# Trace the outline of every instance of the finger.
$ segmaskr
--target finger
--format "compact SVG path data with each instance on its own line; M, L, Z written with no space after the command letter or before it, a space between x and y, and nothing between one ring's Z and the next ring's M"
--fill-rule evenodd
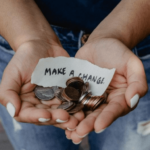
M48 109L49 107L49 106L42 104L39 104L35 105L36 108L41 109Z
M18 115L18 117L15 117L16 120L20 122L36 123L40 122L44 123L42 122L47 122L51 120L51 114L48 110L44 109L39 109L33 106L31 103L27 102L23 102L22 105L21 109Z
M113 121L114 121L119 117L129 112L129 109L126 103L125 98L123 93L122 95L118 95L107 104L103 110L98 116L96 119L94 126L95 132L98 133L102 132L103 130L113 123Z
M74 116L70 115L70 118L68 122L66 123L64 123L58 126L60 128L65 129L69 131L74 131L76 128L79 122L84 119L84 115L83 111L80 111L74 114L72 115Z
M18 115L21 107L21 100L19 95L21 91L20 90L22 86L23 82L22 84L22 79L20 75L20 74L16 68L15 70L15 64L11 63L14 65L14 69L13 69L8 65L4 72L2 80L0 87L0 103L6 107L8 112L9 112L9 114L13 117ZM31 87L28 89L34 89L34 85L29 84L28 87Z
M133 57L129 60L129 61L127 65L127 72L126 76L128 84L128 87L125 94L126 100L129 107L132 108L136 106L139 100L139 98L145 95L148 89L148 85L147 85L145 73L143 65L141 61L135 56Z
M128 84L127 86L127 81L125 77L116 73L114 74L116 75L114 75L112 80L108 88L106 89L109 90L110 90L122 88L127 88Z
M0 86L0 103L6 107L7 109L7 110L12 117L17 116L19 112L21 106L21 102L20 98L18 94L19 92L19 88L18 83L14 82L14 80L10 80L10 79L5 80L5 79L4 77Z
M65 130L66 137L67 139L71 139L71 134L72 132L68 130Z
M78 125L79 122L74 116L70 116L69 120L65 123L61 124L60 125L59 127L63 129L66 129L70 131L74 131L75 130L77 125Z
M74 131L76 128L78 124L82 119L83 121L84 115L83 111L79 111L81 112L78 112L74 114L72 115L74 116L70 115L70 118L68 122L66 123L60 124L59 126L57 125L59 128L65 129L69 131Z
M35 105L40 104L42 103L39 101L40 100L36 98L34 92L29 92L31 93L21 94L20 97L21 101L22 101L26 102L24 101L31 103Z
M29 82L23 85L22 86L20 93L22 94L26 94L32 92L33 92L33 91L36 86L35 84L31 84L31 81L27 81Z
M52 117L52 120L56 122L54 123L64 123L69 121L70 117L70 116L67 111L66 111L62 109L46 109L51 113Z
M82 110L74 114L73 115L79 122L83 120L85 116L83 111Z
M59 99L58 101L58 98L54 98L51 100L45 101L41 100L41 104L42 103L50 107L53 105L60 105L62 103Z
M80 111L76 113L72 115L71 114L69 119L66 123L60 124L56 124L54 125L60 128L65 129L69 131L74 131L76 128L79 122L84 119L84 115L83 111Z
M94 125L95 121L98 116L106 106L106 104L101 105L100 107L90 114L84 119L80 122L76 129L76 131L75 131L78 137L79 138L83 138L89 133L92 131L93 131L94 127Z
M66 128L66 129L70 131L74 131L76 128L79 122L80 121L76 120L78 119L73 116L70 116L70 118L68 122L62 125Z
M79 138L76 132L74 130L71 134L71 138L73 143L76 144L76 145L81 143L83 138Z
M60 106L57 104L57 105L53 104L50 108L52 109L56 109Z

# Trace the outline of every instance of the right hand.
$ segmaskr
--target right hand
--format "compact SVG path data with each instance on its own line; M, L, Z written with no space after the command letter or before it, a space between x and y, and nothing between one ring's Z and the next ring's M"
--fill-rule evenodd
M139 58L131 52L131 50L120 41L114 38L102 38L96 37L92 39L89 39L85 45L77 52L76 57L80 59L87 60L92 63L103 68L107 68L109 69L116 68L116 70L112 80L107 90L108 95L106 103L99 106L96 110L92 112L84 119L80 122L75 131L71 132L66 130L66 134L68 138L72 139L75 144L81 142L82 138L92 131L95 130L96 133L100 133L114 122L118 118L127 114L133 110L137 105L140 97L144 96L148 90L148 86L146 81L146 77L143 65Z
M60 102L55 98L49 107L45 105L42 104L34 95L33 91L36 85L31 84L31 76L40 58L53 57L62 56L69 57L68 53L59 45L53 45L41 40L35 40L33 41L27 42L22 44L17 50L17 51L12 59L6 68L4 72L0 86L0 103L6 107L11 116L15 118L17 121L22 122L32 123L40 125L54 125L61 128L65 129L68 128L73 129L77 126L78 122L82 120L84 116L83 112L79 112L77 113L73 116L69 116L69 115L65 110L59 109L54 109L50 107L54 104L59 106Z

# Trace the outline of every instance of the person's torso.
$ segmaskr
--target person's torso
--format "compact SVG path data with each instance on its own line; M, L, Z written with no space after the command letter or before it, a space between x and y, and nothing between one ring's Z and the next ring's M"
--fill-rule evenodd
M35 0L39 7L50 24L56 25L73 29L81 30L85 31L89 33L92 32L95 27L109 14L120 1L121 0L52 0Z

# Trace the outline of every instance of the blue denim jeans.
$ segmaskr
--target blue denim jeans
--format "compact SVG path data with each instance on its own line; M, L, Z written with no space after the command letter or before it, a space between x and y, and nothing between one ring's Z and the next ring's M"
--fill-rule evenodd
M118 119L110 126L103 132L99 134L92 132L88 135L90 147L91 150L150 150L150 135L143 136L137 133L137 126L139 122L144 121L150 120L150 89L147 94L140 100L139 104L136 109L127 115ZM52 126L39 126L31 124L25 123L21 123L17 122L12 118L10 116L4 107L0 104L0 117L5 130L15 150L77 150L79 145L75 145L69 140L67 140L65 134L63 130ZM84 32L82 31L72 31L72 30L54 26L51 26L59 38L63 46L73 58L78 50L82 44L81 42L81 38ZM145 40L132 50L142 61L144 66L147 77L147 81L150 88L150 38L147 38L147 43ZM11 59L13 57L14 53L9 45L5 39L0 36L0 80L2 77L3 71Z

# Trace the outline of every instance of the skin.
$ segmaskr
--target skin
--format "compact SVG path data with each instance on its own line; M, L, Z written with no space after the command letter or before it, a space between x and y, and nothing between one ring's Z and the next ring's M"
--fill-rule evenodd
M18 0L10 1L12 0L0 1L0 6L2 10L0 14L0 20L2 20L0 24L0 33L9 43L13 49L16 53L6 68L3 75L0 87L0 103L6 107L8 102L12 103L15 108L15 116L14 116L17 121L24 122L32 123L40 125L54 125L63 129L70 128L74 128L84 117L83 111L74 116L70 116L66 111L59 109L55 110L52 108L47 109L41 105L35 106L42 103L36 99L34 95L28 94L31 93L36 86L30 83L32 73L40 58L53 57L62 56L69 57L68 53L63 49L58 38L55 34L37 6L34 1ZM43 123L39 122L39 118L51 119L49 122ZM56 122L57 118L66 122L61 124ZM58 105L57 101L55 105ZM5 15L3 13L4 11Z
M108 68L116 68L116 73L108 89L109 94L107 104L102 105L96 110L84 118L83 111L71 116L66 112L62 110L54 110L50 104L44 104L40 102L31 94L35 86L30 84L31 75L37 63L40 58L63 56L70 57L62 47L57 37L50 27L48 23L33 0L0 0L0 10L4 13L0 13L0 33L9 43L16 53L5 70L0 87L0 103L5 106L9 101L16 107L15 119L22 122L28 122L41 125L42 124L52 124L60 127L64 129L68 126L73 129L76 125L76 131L70 131L66 130L66 134L67 138L72 139L74 143L78 143L83 139L78 136L83 136L94 130L98 132L107 127L119 117L125 115L134 109L131 106L130 100L135 94L139 94L141 97L145 95L147 91L147 87L146 78L143 66L140 60L129 50L133 47L150 33L150 24L149 20L150 14L149 10L150 6L149 0L122 0L119 4L97 27L90 36L87 42L76 54L76 58L85 59L101 67ZM50 118L51 120L47 123L39 123L37 118ZM68 120L69 122L57 125L56 121L57 118L64 120ZM46 106L50 105L51 109ZM58 104L56 99L56 105ZM30 101L30 96L32 100Z
M121 116L125 115L131 111L136 107L132 108L131 107L130 99L135 95L138 94L142 97L146 93L147 89L146 79L142 63L141 62L126 46L116 39L106 38L105 39L97 40L88 43L83 47L80 50L77 54L76 57L81 59L85 59L101 67L108 68L116 68L116 71L114 76L108 88L107 92L109 93L107 101L107 104L105 104L101 105L98 109L91 113L84 119L80 122L76 129L76 131L70 132L66 131L66 136L71 139L72 139L74 143L76 143L80 142L82 138L78 138L81 137L85 135L94 130L95 132L99 132L104 129L108 127L114 121ZM108 53L110 53L110 49L112 54L108 56ZM111 63L110 62L109 64L110 60L114 60ZM99 59L99 56L101 56L101 59ZM124 61L121 60L123 59Z
M93 112L80 122L75 131L71 132L66 130L66 136L70 139L75 143L79 143L82 139L81 137L85 136L92 131L99 132L106 128L118 118L122 116L127 114L135 108L131 108L131 104L130 100L134 95L139 94L141 98L146 94L148 87L146 82L146 78L143 66L141 61L132 53L130 49L134 47L140 41L147 36L150 32L150 23L147 17L150 17L150 13L148 10L150 7L150 2L146 0L143 1L139 0L122 0L116 8L100 23L90 36L87 42L76 54L76 58L84 59L89 61L101 67L108 68L116 68L116 71L108 89L109 95L108 94L107 104L101 105L98 109Z

